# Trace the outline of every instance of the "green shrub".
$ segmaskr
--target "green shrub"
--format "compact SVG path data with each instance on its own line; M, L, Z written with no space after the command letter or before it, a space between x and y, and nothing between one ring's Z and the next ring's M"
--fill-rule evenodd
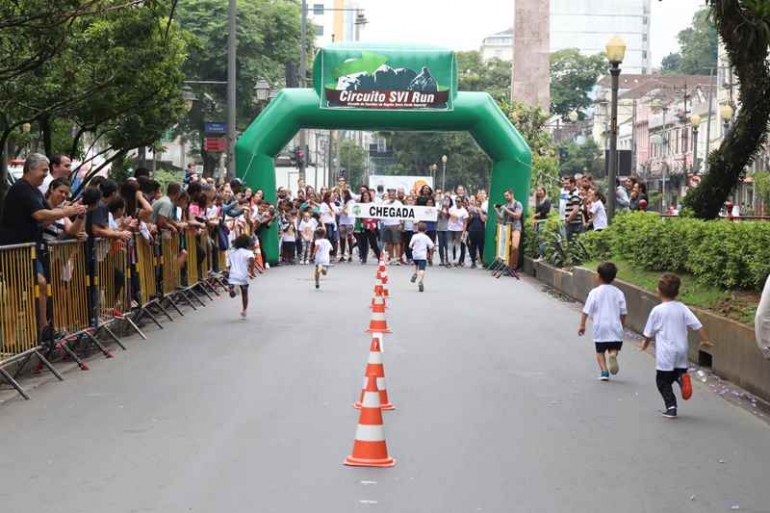
M582 234L580 240L587 252L591 260L604 260L611 259L613 255L613 240L614 234L612 230L607 229L600 231L593 231Z

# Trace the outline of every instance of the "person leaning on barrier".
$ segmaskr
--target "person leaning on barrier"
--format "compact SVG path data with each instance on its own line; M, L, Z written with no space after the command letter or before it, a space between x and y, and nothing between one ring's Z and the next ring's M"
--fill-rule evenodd
M45 223L43 233L43 240L46 242L58 241L69 237L84 240L88 237L85 231L85 215L77 215L73 220L67 217L48 223ZM52 208L56 208L66 206L71 189L71 185L68 179L64 178L56 178L50 184L45 198L49 203Z
M178 233L186 228L186 223L176 220L176 211L177 207L182 208L186 205L186 200L188 196L182 189L180 184L176 182L170 182L167 187L167 194L153 202L151 221L161 230L168 230L174 233Z
M110 217L108 205L117 195L118 185L113 179L100 180L99 189L102 193L102 197L95 209L89 211L86 218L86 231L89 237L127 241L131 239L132 235L130 231L110 226ZM89 188L93 189L90 183Z
M44 155L35 153L27 157L24 165L22 177L14 183L8 191L5 199L2 218L0 218L0 245L35 243L39 249L42 243L44 225L66 218L80 216L86 213L86 207L79 204L72 204L52 209L45 200L39 189L48 173L49 161ZM40 293L39 298L40 313L38 323L41 333L45 334L44 330L50 330L47 320L47 295ZM35 260L35 272L41 292L46 290L47 279L44 267L41 260Z

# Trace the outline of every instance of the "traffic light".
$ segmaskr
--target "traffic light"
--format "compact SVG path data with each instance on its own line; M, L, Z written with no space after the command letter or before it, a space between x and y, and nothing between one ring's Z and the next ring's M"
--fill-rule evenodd
M303 149L299 147L295 149L294 154L294 159L296 162L297 167L303 167L305 164L305 152Z

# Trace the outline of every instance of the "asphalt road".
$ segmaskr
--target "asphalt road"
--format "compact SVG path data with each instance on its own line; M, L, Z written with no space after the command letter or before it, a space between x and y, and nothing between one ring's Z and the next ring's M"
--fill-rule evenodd
M770 512L770 426L696 383L693 400L680 404L680 418L672 422L657 415L662 403L654 384L654 359L627 343L620 357L621 373L611 383L598 382L590 338L577 338L577 307L542 292L536 281L494 280L482 271L431 269L422 295L409 283L406 269L390 267L392 300L386 317L394 333L386 338L384 359L390 397L398 410L384 414L390 452L399 462L394 469L345 468L341 462L351 451L358 417L352 405L359 392L370 340L366 334L374 268L348 264L334 267L319 292L313 289L307 267L273 269L252 284L252 310L247 321L238 319L238 300L223 298L161 331L147 327L150 340L128 339L129 350L110 360L96 359L88 372L71 372L64 383L49 383L35 390L33 401L13 401L0 407L0 510L4 513L271 512L598 512Z

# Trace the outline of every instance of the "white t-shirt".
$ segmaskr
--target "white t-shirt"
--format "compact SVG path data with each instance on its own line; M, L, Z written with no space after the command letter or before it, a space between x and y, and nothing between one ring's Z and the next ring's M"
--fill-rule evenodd
M382 222L384 226L398 226L401 224L401 220L397 219L383 219ZM386 200L382 203L385 205L390 205L395 207L399 207L403 206L403 203L397 199L393 200Z
M352 199L346 203L341 211L339 225L347 225L351 226L355 224L356 219L352 214L353 205L356 203Z
M282 233L281 238L282 242L296 242L296 238L297 226L296 220L292 221L289 221L289 225Z
M766 359L770 359L770 277L768 277L764 287L756 313L755 318L755 336L758 347Z
M49 172L44 179L43 183L42 183L38 188L43 195L45 197L51 182L54 180L51 174Z
M330 254L333 248L330 241L324 238L315 241L315 248L314 263L317 265L330 265Z
M434 243L427 235L421 232L418 232L412 236L410 243L410 248L412 248L413 260L427 260L428 249L434 249Z
M559 219L563 219L566 217L566 213L567 203L569 195L569 190L562 187L560 191L559 202Z
M319 209L320 219L321 223L326 224L331 224L336 226L336 219L335 217L338 211L337 206L333 203L330 205L325 203L321 203Z
M318 228L318 222L311 216L306 222L304 219L299 223L299 230L301 234L303 240L312 242L315 230Z
M254 259L254 253L248 249L240 248L230 252L228 255L228 265L230 268L228 280L228 283L235 285L247 285L249 277L249 269L250 261Z
M593 219L593 224L594 230L600 230L606 228L608 224L608 221L606 211L604 205L601 201L596 201L591 204L590 209Z
M469 215L467 210L463 207L458 209L457 207L452 207L449 211L450 217L448 221L448 231L457 232L461 232L464 228L464 224Z
M646 338L655 339L656 357L656 370L669 371L677 368L684 369L688 368L688 328L699 330L703 326L686 305L678 301L669 301L656 306L651 312L643 333Z
M589 316L593 323L593 342L622 342L624 338L624 332L620 316L627 314L626 300L621 290L610 284L602 284L590 291L583 309L583 313Z

